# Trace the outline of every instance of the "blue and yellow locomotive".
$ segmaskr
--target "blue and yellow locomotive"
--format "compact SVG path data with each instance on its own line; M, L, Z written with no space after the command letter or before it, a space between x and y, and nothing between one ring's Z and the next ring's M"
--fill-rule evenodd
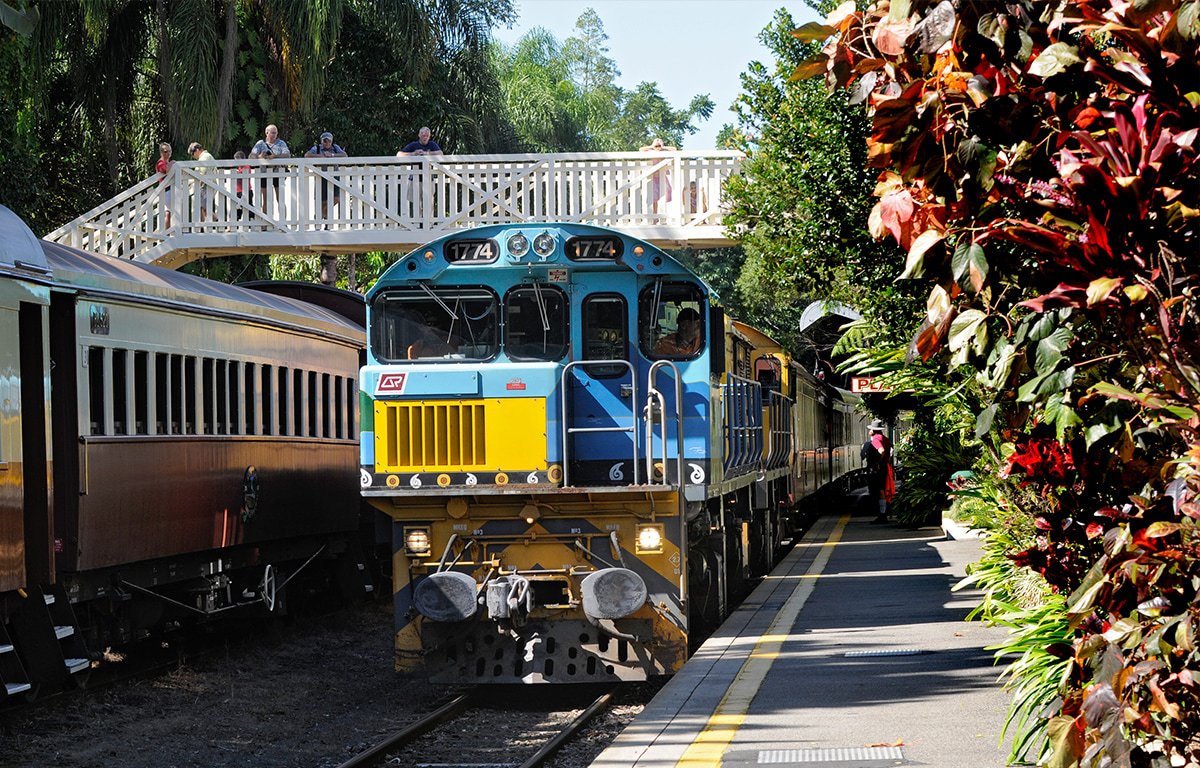
M750 577L768 572L783 544L792 538L800 500L847 469L862 438L861 421L846 396L800 370L771 338L727 317L704 282L660 248L616 232L583 224L488 226L443 237L408 254L383 275L368 295L369 360L361 375L361 483L366 499L393 519L397 667L441 682L576 682L639 678L675 672L686 659L690 632L719 623Z

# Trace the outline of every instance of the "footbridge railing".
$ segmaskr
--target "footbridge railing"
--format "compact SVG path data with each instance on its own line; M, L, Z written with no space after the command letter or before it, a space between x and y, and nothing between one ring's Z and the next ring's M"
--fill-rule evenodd
M452 231L488 224L524 222L580 222L612 227L665 247L714 247L729 244L722 222L721 196L726 178L739 171L742 155L733 151L522 155L314 158L297 157L271 161L222 160L175 163L170 173L157 174L46 236L50 240L114 257L172 267L206 256L246 253L351 253L378 250L405 250Z

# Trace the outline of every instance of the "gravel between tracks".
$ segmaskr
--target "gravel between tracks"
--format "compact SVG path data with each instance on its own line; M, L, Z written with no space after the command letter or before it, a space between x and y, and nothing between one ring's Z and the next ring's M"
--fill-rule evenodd
M449 687L421 685L392 674L391 611L387 600L354 611L320 619L299 620L278 630L270 640L259 640L187 664L168 674L56 699L30 709L0 712L0 765L4 768L182 768L186 767L323 768L336 766L404 726L454 693ZM641 710L641 704L621 704L591 722L579 744L568 745L553 764L557 768L584 768Z

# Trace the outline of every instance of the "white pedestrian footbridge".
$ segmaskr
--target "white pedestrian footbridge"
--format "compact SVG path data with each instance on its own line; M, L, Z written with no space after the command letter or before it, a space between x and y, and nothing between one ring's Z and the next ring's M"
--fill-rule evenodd
M712 248L731 244L721 220L724 181L739 170L743 156L736 151L646 152L398 157L292 158L271 161L227 160L176 163L168 174L157 174L47 235L46 239L104 255L172 268L203 257L249 253L346 254L373 251L405 251L448 233L482 225L524 222L578 222L613 228L663 247Z

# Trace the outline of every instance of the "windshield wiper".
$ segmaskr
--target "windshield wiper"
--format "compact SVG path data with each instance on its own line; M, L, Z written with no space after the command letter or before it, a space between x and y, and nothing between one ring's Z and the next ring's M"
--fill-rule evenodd
M545 302L540 289L540 285L537 281L533 283L535 296L541 319L544 333L548 332L551 327Z
M457 321L459 318L455 312L424 282L418 282L417 284L439 305L448 313L453 320Z

